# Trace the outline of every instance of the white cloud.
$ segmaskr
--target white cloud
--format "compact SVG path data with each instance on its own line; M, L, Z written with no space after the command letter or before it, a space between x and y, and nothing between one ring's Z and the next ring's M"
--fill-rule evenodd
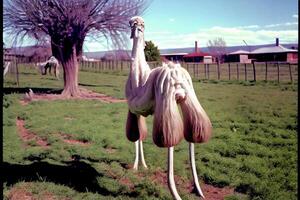
M175 22L175 19L173 18L169 18L169 22Z
M291 17L298 19L298 14L295 14Z
M287 26L298 25L298 22L288 22L284 23L278 24L273 24L265 25L265 28L271 28L278 27Z
M206 29L202 29L197 32L193 33L181 34L172 33L168 34L152 34L150 35L146 34L145 37L146 40L152 40L160 49L169 48L179 48L190 47L194 45L194 41L198 40L198 45L205 48L208 41L217 37L222 37L226 42L227 46L243 45L243 39L250 45L274 43L276 37L280 38L280 43L289 43L298 42L298 30L270 30L258 29L260 30L252 29L247 29L239 27L216 27L218 26Z
M235 28L244 29L256 29L261 27L258 25L249 25L247 26L240 26Z

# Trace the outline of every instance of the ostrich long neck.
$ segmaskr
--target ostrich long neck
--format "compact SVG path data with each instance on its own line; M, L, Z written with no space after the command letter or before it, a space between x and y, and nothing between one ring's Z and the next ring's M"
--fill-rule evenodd
M132 61L130 69L131 83L132 89L134 89L143 86L146 82L150 73L150 68L145 59L144 48L144 39L142 35L141 37L133 38L132 57Z

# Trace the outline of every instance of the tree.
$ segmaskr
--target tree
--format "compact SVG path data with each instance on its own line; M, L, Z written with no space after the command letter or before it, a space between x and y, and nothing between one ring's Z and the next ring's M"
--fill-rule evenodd
M124 47L128 40L126 34L129 30L128 22L130 18L143 12L147 5L145 0L4 0L4 7L3 20L4 30L16 36L14 38L22 38L26 35L39 40L49 40L51 43L52 54L56 57L63 66L64 74L64 89L62 93L65 97L77 96L80 92L78 88L78 60L81 56L84 39L89 34L99 37L104 37L111 42L115 46Z
M144 51L146 59L146 61L160 61L160 53L157 46L156 47L152 41L145 41L146 45Z
M216 38L212 40L210 40L208 41L207 46L210 52L213 56L217 58L217 61L218 63L223 62L223 56L226 55L226 43L224 39L219 37L220 38Z

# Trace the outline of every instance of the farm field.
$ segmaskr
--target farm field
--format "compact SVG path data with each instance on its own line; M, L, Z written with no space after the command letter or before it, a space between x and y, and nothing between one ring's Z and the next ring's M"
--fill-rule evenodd
M172 199L166 183L167 149L157 148L152 141L152 116L147 118L149 136L144 143L145 158L149 169L140 168L137 173L131 169L134 161L134 144L128 141L125 135L125 125L127 113L127 103L107 103L96 100L71 100L33 101L25 105L19 101L30 87L33 91L60 91L63 86L62 80L56 80L54 76L41 76L33 69L20 68L19 85L18 89L9 75L4 81L3 108L3 154L4 168L8 171L4 172L4 199L8 199L32 197L38 199ZM200 80L194 79L194 88L201 104L211 119L213 126L213 137L208 143L195 145L196 163L201 187L205 184L222 188L232 188L235 192L225 197L226 200L274 200L297 199L298 194L297 173L297 95L297 84L269 82L219 81ZM79 86L114 97L124 99L124 88L127 77L126 73L107 71L100 73L80 71ZM179 193L183 199L200 199L191 190L192 173L189 168L188 143L184 140L175 148L174 161L175 179ZM27 135L20 135L21 130L27 130Z

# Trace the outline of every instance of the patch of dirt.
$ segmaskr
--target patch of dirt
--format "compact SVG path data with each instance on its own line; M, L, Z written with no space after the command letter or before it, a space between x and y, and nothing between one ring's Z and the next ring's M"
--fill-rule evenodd
M74 145L72 144L84 146L88 146L92 143L85 141L87 142L73 139L72 138L70 135L64 133L60 133L59 135L65 143L71 144Z
M119 99L109 96L99 93L94 92L90 90L88 90L84 88L80 88L80 94L76 97L68 98L71 99L75 99L94 100L99 100L106 103L113 103L126 102L126 99ZM26 93L24 96L25 97L21 100L20 101L21 105L27 105L30 101L49 100L47 101L54 100L63 100L67 99L67 98L59 94L55 94L39 93L31 93L30 95Z
M25 123L25 121L23 119L17 118L16 123L18 130L19 135L24 142L28 142L32 140L36 141L36 143L40 146L45 148L49 147L49 145L47 141L41 138L35 134L31 132L24 127Z
M131 181L131 180L125 177L126 178L121 178L119 181L121 184L127 186L132 190L134 189L134 185Z
M200 183L200 186L204 194L205 198L205 200L223 200L225 196L232 195L234 194L234 188L225 187L223 188L214 187L214 186L203 183ZM189 181L186 181L179 176L174 175L175 183L178 188L179 186L189 193L195 193L194 185L193 180ZM151 176L151 180L165 186L167 189L168 187L168 180L167 173L161 171L157 171Z
M12 188L9 193L8 198L10 200L21 200L19 199L26 200L32 200L33 198L33 197L32 193L29 192L22 188Z
M10 200L35 200L38 198L34 198L33 194L31 192L27 191L26 192L26 188L12 188L9 193L8 198ZM54 196L54 195L47 191L46 192L42 192L41 195L43 200L55 200L58 198ZM64 198L64 200L67 200L67 198Z

